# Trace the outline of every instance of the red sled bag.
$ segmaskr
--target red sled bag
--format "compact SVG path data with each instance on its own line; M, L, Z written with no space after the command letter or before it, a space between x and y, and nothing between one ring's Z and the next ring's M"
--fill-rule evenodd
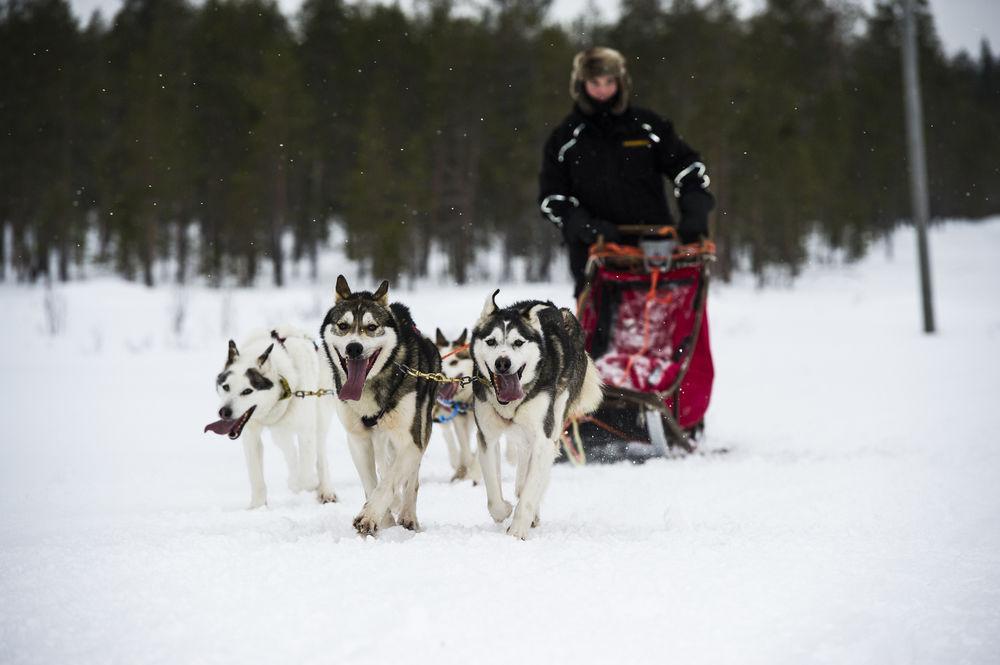
M706 308L709 265L714 258L714 246L709 242L678 247L670 227L639 227L645 230L637 238L637 246L598 243L591 248L586 283L578 302L578 316L585 334L586 345L605 383L605 403L598 412L574 425L575 436L565 441L570 458L579 461L592 447L602 461L665 454L675 447L691 452L709 404L714 376Z

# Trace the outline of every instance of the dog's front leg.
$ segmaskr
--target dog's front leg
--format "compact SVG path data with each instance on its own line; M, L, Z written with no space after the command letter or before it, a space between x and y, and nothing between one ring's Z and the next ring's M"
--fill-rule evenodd
M243 435L243 446L251 489L251 498L249 509L255 509L267 505L267 492L262 469L263 460L261 430L257 427L247 426Z
M360 535L372 535L376 534L390 507L394 497L396 487L404 480L417 473L422 455L422 451L415 444L404 445L397 449L392 465L379 481L377 486L370 495L361 512L354 520L354 525Z
M298 434L298 484L302 490L315 490L319 484L319 477L317 471L317 442L314 428L301 429ZM309 419L310 424L315 419Z
M347 434L349 450L353 461L363 486L366 501L370 498L377 485L377 479L375 467L374 447L370 435L357 434L349 431Z
M521 449L522 454L527 452L528 460L520 459L518 464L528 464L524 482L511 524L507 531L511 535L523 540L527 538L529 530L538 517L541 499L548 484L555 455L555 446L540 431L531 438L528 451Z
M303 489L300 483L299 466L299 455L294 442L294 433L284 428L274 427L270 429L272 440L282 453L286 463L287 469L287 478L286 482L289 489L295 493Z
M482 479L482 472L479 460L478 446L474 447L470 444L471 436L474 425L473 419L471 415L464 415L455 419L455 428L457 432L461 447L468 460L468 472L466 477L472 480L474 485L478 484Z
M416 503L419 486L419 461L411 473L403 479L401 490L402 498L402 504L399 512L398 525L412 531L417 531L420 529L416 514Z
M320 427L320 434L318 437L316 448L317 453L316 460L316 471L318 480L317 495L317 500L322 503L330 503L339 501L330 481L328 465L326 454L326 428Z
M467 415L460 415L453 420L453 428L457 441L462 468L465 470L464 478L472 480L475 485L480 480L482 474L481 469L475 449L470 446L471 424L471 416Z
M488 503L488 509L492 518L498 523L503 522L510 514L512 510L512 505L503 499L501 484L499 454L499 441L494 439L488 442L480 429L477 434L480 461L482 468Z
M467 468L463 462L463 458L459 441L456 436L457 428L456 419L450 422L442 424L442 428L447 444L449 461L454 472L450 482L455 482L464 479L467 473Z

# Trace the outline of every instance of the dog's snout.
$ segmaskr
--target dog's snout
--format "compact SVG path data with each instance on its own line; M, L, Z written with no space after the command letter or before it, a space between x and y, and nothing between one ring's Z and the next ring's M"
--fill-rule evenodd
M352 359L356 359L362 356L363 352L363 347L360 343L352 342L347 345L345 350L348 357Z
M219 416L223 419L232 419L232 410L229 406L225 406L219 409Z
M511 362L509 358L505 357L499 357L495 362L495 368L497 372L502 373L508 373L511 367Z

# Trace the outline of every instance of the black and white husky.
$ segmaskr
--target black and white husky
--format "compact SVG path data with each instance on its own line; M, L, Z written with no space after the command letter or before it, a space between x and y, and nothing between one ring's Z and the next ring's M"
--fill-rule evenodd
M338 500L328 476L325 440L333 410L332 400L328 397L295 398L292 391L332 389L332 379L324 368L318 348L311 337L289 326L283 326L268 332L258 332L243 340L239 348L230 339L226 364L216 380L216 389L221 401L218 413L221 419L206 426L205 430L237 439L245 432L243 443L251 489L250 509L266 505L267 491L263 475L261 432L268 428L274 442L283 453L288 467L288 487L294 491L315 490L320 501L331 502Z
M548 483L564 421L567 417L583 415L597 409L602 399L601 381L595 366L585 350L582 330L571 310L558 308L550 302L525 301L500 309L494 302L498 289L488 298L473 333L471 350L474 363L474 411L478 432L479 454L491 517L499 524L511 514L512 506L502 497L498 441L503 434L518 450L515 490L518 503L507 532L521 539L526 538L530 528L538 525L540 504Z
M439 423L448 445L449 460L454 471L452 482L468 479L477 484L481 478L481 470L475 449L470 446L471 434L475 424L471 409L473 396L471 384L443 383L438 390L435 421ZM450 342L440 329L436 329L436 345L442 357L442 372L451 379L471 375L474 370L471 355L466 347L468 331L464 329L458 339Z
M336 411L346 430L350 452L364 488L366 502L353 523L360 535L375 535L379 528L395 525L392 513L396 511L399 525L412 530L419 529L416 513L419 468L431 431L431 418L438 384L432 381L414 378L403 371L400 365L425 373L440 373L440 357L433 343L418 332L407 308L399 303L388 304L388 282L383 281L375 292L352 292L343 276L337 278L335 304L327 313L320 331L337 390Z

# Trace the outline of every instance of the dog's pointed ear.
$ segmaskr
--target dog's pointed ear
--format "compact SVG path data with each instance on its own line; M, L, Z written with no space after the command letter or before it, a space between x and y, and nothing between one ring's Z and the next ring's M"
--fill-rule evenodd
M467 340L468 330L466 327L462 332L459 338L453 342L455 346L461 346L465 344Z
M269 358L269 356L274 348L274 344L272 342L267 348L258 358L257 362L258 366L262 368Z
M480 321L484 320L493 314L498 308L495 301L495 296L499 293L500 289L496 289L486 301L480 316Z
M538 304L523 310L521 314L523 319L533 328L537 330L541 330L541 325L539 315L540 311L547 308L549 306L544 304Z
M436 330L436 345L442 347L449 346L449 343L447 339L438 327Z
M373 295L374 299L382 306L388 306L388 297L387 297L389 286L388 280L383 280Z
M236 345L234 341L230 339L228 343L228 352L227 359L225 367L227 368L235 362L239 358L239 353Z
M346 279L343 275L338 275L335 288L335 303L348 298L352 295L352 294Z

